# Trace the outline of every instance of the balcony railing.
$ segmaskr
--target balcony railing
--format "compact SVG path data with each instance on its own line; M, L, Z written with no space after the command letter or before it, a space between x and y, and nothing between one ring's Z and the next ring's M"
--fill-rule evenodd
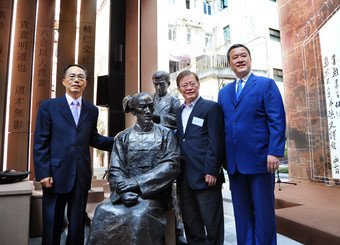
M183 68L176 72L170 74L171 80L175 83L177 77L179 73L185 70L190 70L195 71L198 75L200 79L210 75L214 75L224 77L234 77L234 75L228 63L227 57L228 56L224 55L214 54L216 55L206 55L199 57L196 58L196 62L192 63L192 64Z
M228 62L227 55L222 55L217 54L213 55L206 55L196 60L196 65L197 71L202 71L213 68L218 69L230 68Z

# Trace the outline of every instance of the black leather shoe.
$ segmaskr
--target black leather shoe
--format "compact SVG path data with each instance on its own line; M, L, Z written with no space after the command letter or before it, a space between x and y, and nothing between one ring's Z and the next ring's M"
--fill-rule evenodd
M176 239L176 245L184 245L188 244L186 238L183 236L177 236Z

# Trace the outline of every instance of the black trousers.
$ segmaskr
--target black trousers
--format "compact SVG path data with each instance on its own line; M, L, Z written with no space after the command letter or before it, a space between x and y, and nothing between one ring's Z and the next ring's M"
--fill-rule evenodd
M180 199L180 203L185 231L186 237L189 244L200 245L198 244L211 245L223 245L224 241L224 221L223 206L222 193L220 188L215 189L195 190L190 187L184 173L179 180L178 190Z
M48 189L44 189L42 202L43 206L43 234L42 245L60 245L60 241L64 220L65 207L67 203L68 231L66 244L79 245L84 244L84 231L86 216L86 208L88 192L83 190L77 178L76 177L75 185L70 193L60 194L53 193Z

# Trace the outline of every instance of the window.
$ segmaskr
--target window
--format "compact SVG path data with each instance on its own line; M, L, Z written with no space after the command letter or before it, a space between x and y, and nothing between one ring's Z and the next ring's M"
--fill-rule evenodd
M269 32L270 38L271 40L280 42L280 31L278 30L273 29L269 28Z
M172 73L173 73L179 70L179 62L171 61L169 61L169 72Z
M276 82L283 82L283 73L281 69L275 69L274 67L273 72L273 77Z
M204 0L203 5L203 10L204 14L211 15L211 7L210 3L206 0Z
M211 48L213 47L212 43L213 44L212 40L213 42L212 34L210 33L206 33L205 36L205 47L207 48Z
M230 41L230 29L229 24L227 27L226 25L223 29L224 40L225 42Z
M168 40L173 41L177 40L176 39L176 29L173 25L169 25L168 32Z
M187 31L187 43L190 44L192 43L192 36L191 29L188 28Z
M190 9L190 0L186 0L186 9Z
M227 8L228 8L228 0L220 0L220 8L221 10Z

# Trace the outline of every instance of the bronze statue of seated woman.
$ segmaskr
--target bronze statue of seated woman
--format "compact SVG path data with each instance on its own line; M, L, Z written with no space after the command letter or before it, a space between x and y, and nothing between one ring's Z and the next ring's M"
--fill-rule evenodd
M130 112L138 119L134 125L117 134L112 151L109 173L110 188L112 193L109 199L105 200L97 206L94 216L87 244L117 244L122 245L129 244L154 245L165 244L164 238L166 222L166 212L171 206L171 186L180 171L180 151L176 140L171 130L152 122L153 104L152 97L146 93L139 93L123 99L123 105L125 112Z

